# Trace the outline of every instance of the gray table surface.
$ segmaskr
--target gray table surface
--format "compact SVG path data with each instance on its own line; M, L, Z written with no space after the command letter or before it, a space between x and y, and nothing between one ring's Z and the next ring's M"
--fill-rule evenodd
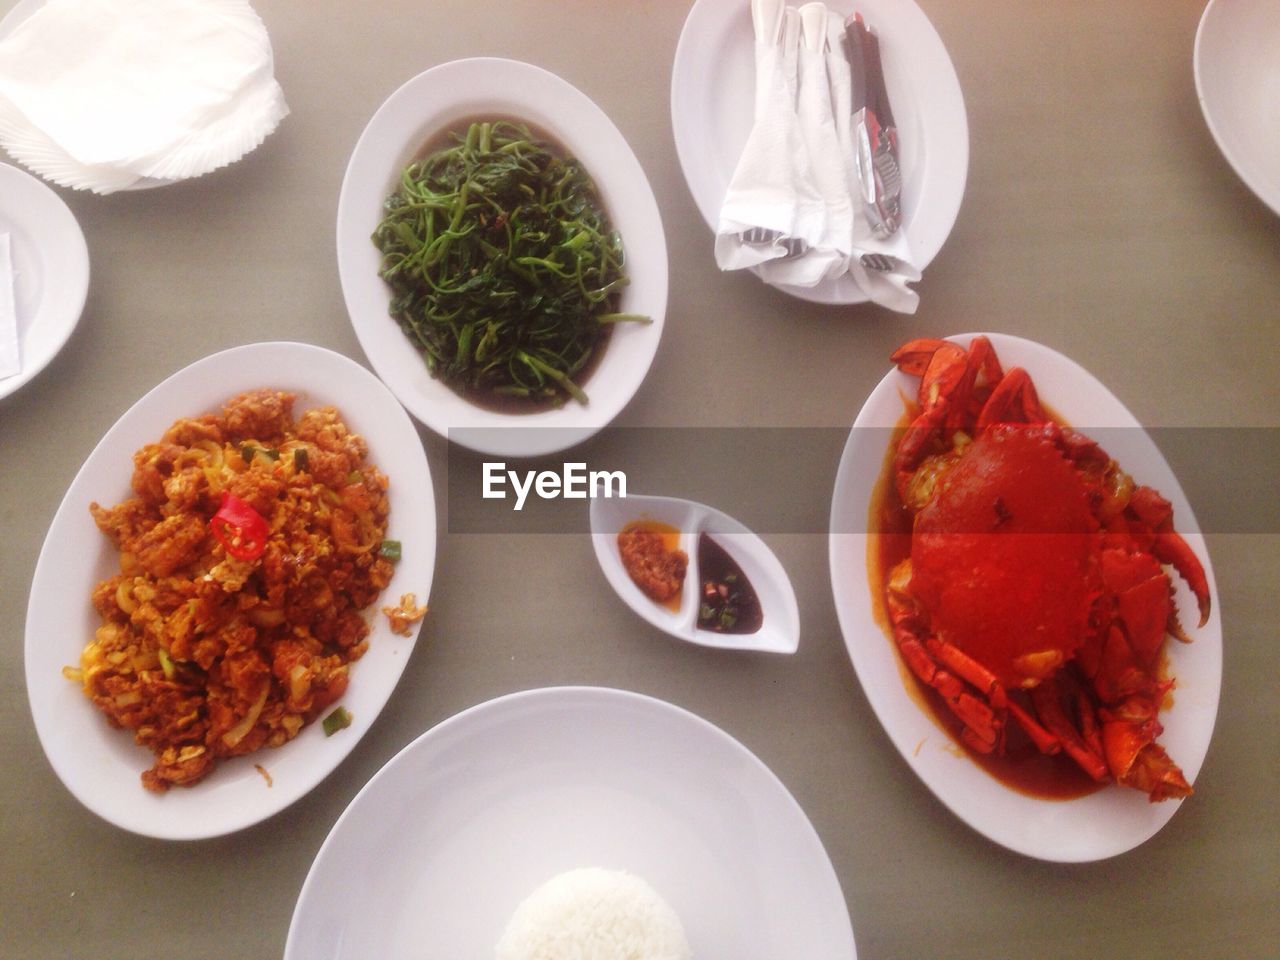
M1217 728L1193 797L1151 841L1103 863L1067 866L1029 860L989 842L949 813L903 763L873 715L846 656L833 605L824 534L808 529L768 535L796 585L804 625L794 658L719 654L666 641L611 597L581 536L551 533L505 537L442 529L430 618L395 695L356 751L309 795L275 818L227 838L183 844L139 838L104 823L66 792L44 757L27 707L22 652L26 598L45 532L71 479L104 431L149 388L188 363L229 346L265 339L301 339L366 362L342 305L332 230L345 162L371 112L403 81L436 63L479 54L536 62L578 86L607 112L634 148L660 201L671 267L668 322L654 367L618 427L846 427L904 339L982 329L1028 336L1066 353L1099 377L1148 426L1270 428L1231 434L1237 459L1191 492L1198 512L1239 498L1232 479L1273 492L1276 462L1250 454L1240 435L1266 440L1280 423L1280 220L1242 185L1216 149L1198 109L1190 59L1202 0L1026 4L1016 0L920 1L950 51L965 94L972 146L966 197L951 237L925 275L918 314L804 305L743 276L720 274L676 157L669 108L672 59L688 5L680 0L436 0L432 3L259 0L292 114L260 149L225 171L165 189L100 197L61 191L86 233L93 274L85 315L68 344L39 377L0 404L0 586L0 954L9 957L279 957L295 900L317 848L357 790L408 741L457 711L508 691L567 682L625 687L677 703L720 725L757 754L793 792L824 842L844 890L861 957L1262 957L1280 941L1275 586L1280 550L1275 521L1207 530L1223 609L1225 672ZM826 516L835 460L818 454L791 464L814 518ZM699 491L733 513L736 494L725 475L693 478ZM437 478L451 459L445 441L419 430ZM605 452L627 434L606 432Z

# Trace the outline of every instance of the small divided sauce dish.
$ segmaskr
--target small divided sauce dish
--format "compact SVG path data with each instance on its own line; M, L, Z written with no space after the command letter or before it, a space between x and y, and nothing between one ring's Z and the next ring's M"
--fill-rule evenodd
M590 505L590 524L594 551L607 580L621 598L640 616L654 626L679 639L709 647L791 654L797 650L799 637L799 612L794 590L784 568L763 540L740 522L711 507L683 499L666 497L630 496L623 498L594 498ZM649 598L631 578L620 552L617 534L629 525L638 522L672 528L677 546L688 558L684 582L677 599L667 603ZM703 577L700 543L703 534L724 551L740 571L758 600L761 619L759 628L750 632L722 632L698 625L703 604Z

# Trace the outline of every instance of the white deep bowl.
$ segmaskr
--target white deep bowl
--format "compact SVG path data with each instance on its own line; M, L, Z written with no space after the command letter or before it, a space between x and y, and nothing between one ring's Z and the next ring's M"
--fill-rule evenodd
M1222 153L1246 185L1273 210L1280 214L1280 4L1273 0L1209 0L1199 25L1195 43L1193 62L1197 93L1207 124Z
M544 456L583 441L610 422L638 390L656 353L665 317L668 281L666 245L656 201L643 170L620 132L598 106L569 83L540 68L508 59L478 58L445 63L416 76L392 94L373 116L354 149L342 186L337 219L337 249L340 279L354 330L374 370L415 418L454 442L482 453L515 456ZM390 288L378 275L381 254L370 238L382 217L383 201L396 189L403 169L432 136L476 117L516 117L546 131L580 161L596 183L602 202L623 242L630 283L621 296L620 310L650 316L652 323L618 323L596 369L583 386L591 399L586 406L571 400L559 408L521 414L498 413L473 404L430 375L419 351L389 314Z

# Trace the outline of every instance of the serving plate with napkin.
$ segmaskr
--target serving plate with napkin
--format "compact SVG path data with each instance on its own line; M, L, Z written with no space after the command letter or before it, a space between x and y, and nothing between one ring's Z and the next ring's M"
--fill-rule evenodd
M836 305L873 301L898 311L913 312L919 299L909 285L932 260L951 230L962 198L968 165L968 127L958 80L944 45L922 11L910 0L844 0L790 7L780 0L697 0L688 17L677 48L672 83L672 116L678 155L696 204L715 235L716 260L724 269L749 269L770 284L803 299ZM889 224L884 223L886 192L896 201ZM850 44L860 30L871 43Z

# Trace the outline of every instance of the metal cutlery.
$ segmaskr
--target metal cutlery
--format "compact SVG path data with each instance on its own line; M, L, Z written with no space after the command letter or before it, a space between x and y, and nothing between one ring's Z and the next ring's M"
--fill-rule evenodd
M875 233L882 237L891 235L900 226L902 177L898 162L897 131L887 95L878 39L866 26L858 13L845 22L844 46L851 70L851 101L863 192L861 198Z

